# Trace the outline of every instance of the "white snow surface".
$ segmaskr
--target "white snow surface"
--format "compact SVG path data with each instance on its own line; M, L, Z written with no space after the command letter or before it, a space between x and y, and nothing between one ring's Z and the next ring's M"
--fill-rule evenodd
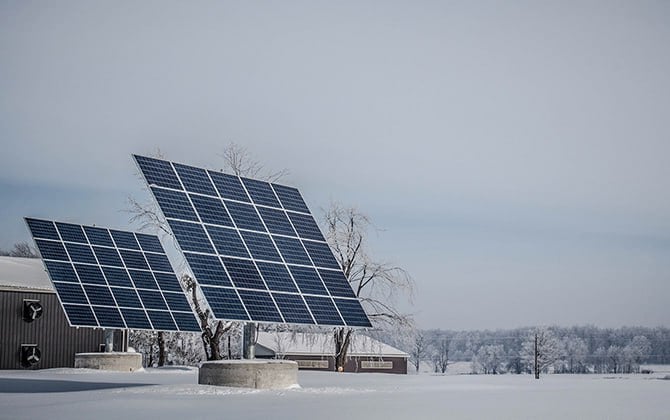
M300 387L286 390L259 390L197 385L197 368L171 367L132 373L116 373L90 370L58 369L35 371L0 371L0 418L13 420L45 418L54 419L117 419L121 418L194 419L206 418L263 419L348 419L474 419L487 418L506 419L577 419L667 419L670 412L670 380L663 380L664 374L638 375L545 375L539 381L528 375L404 375L321 372L299 371Z
M0 287L27 290L54 291L52 284L45 270L42 260L37 258L25 258L0 256Z

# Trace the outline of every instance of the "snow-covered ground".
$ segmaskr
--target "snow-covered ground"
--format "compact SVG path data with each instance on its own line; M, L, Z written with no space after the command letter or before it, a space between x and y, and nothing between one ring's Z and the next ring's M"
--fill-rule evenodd
M431 375L341 374L326 372L299 372L300 388L287 390L253 390L197 385L197 369L187 368L150 369L134 373L115 373L90 370L58 369L35 371L0 371L0 419L132 419L136 418L193 420L201 418L216 419L336 419L341 420L368 419L437 419L446 418L573 419L577 418L670 419L670 378L667 367L656 367L654 374L646 375L545 375L538 381L527 375Z

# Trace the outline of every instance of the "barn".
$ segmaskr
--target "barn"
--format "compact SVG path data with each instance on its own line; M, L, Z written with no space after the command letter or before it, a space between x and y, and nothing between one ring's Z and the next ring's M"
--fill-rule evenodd
M255 351L257 358L278 358L296 361L301 370L314 370L335 371L334 342L332 334L276 332L259 332ZM369 372L407 374L408 354L398 349L362 334L356 334L352 340L344 370L346 372Z
M0 257L0 369L37 369L63 367L74 367L74 353L95 352L102 350L105 343L103 329L79 328L70 327L50 280L40 259L9 257ZM119 348L123 340L122 334L118 332L115 336L115 347Z

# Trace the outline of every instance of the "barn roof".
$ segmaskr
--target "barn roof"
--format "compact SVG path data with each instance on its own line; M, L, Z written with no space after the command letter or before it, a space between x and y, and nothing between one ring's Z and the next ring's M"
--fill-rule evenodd
M0 259L0 288L4 289L36 291L54 291L53 286L46 272L41 259L35 258L5 257L3 255Z
M277 333L259 332L257 344L261 345L275 354L284 355L310 355L329 356L334 354L334 342L332 334L319 333L299 333L281 332ZM351 356L383 356L408 357L408 354L398 349L362 334L355 334L352 339L348 354Z

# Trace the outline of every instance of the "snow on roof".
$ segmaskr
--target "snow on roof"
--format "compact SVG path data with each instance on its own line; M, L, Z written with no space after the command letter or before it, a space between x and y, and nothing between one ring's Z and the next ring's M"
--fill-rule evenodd
M273 333L265 332L259 332L257 343L258 344L272 351L276 354L305 355L330 355L334 354L335 345L332 334L277 332ZM408 357L408 354L398 349L367 336L359 334L355 334L352 338L348 354L351 356L391 356Z
M46 272L41 259L33 258L5 257L3 255L0 259L0 288L6 288L24 290L31 290L54 291L53 286Z

